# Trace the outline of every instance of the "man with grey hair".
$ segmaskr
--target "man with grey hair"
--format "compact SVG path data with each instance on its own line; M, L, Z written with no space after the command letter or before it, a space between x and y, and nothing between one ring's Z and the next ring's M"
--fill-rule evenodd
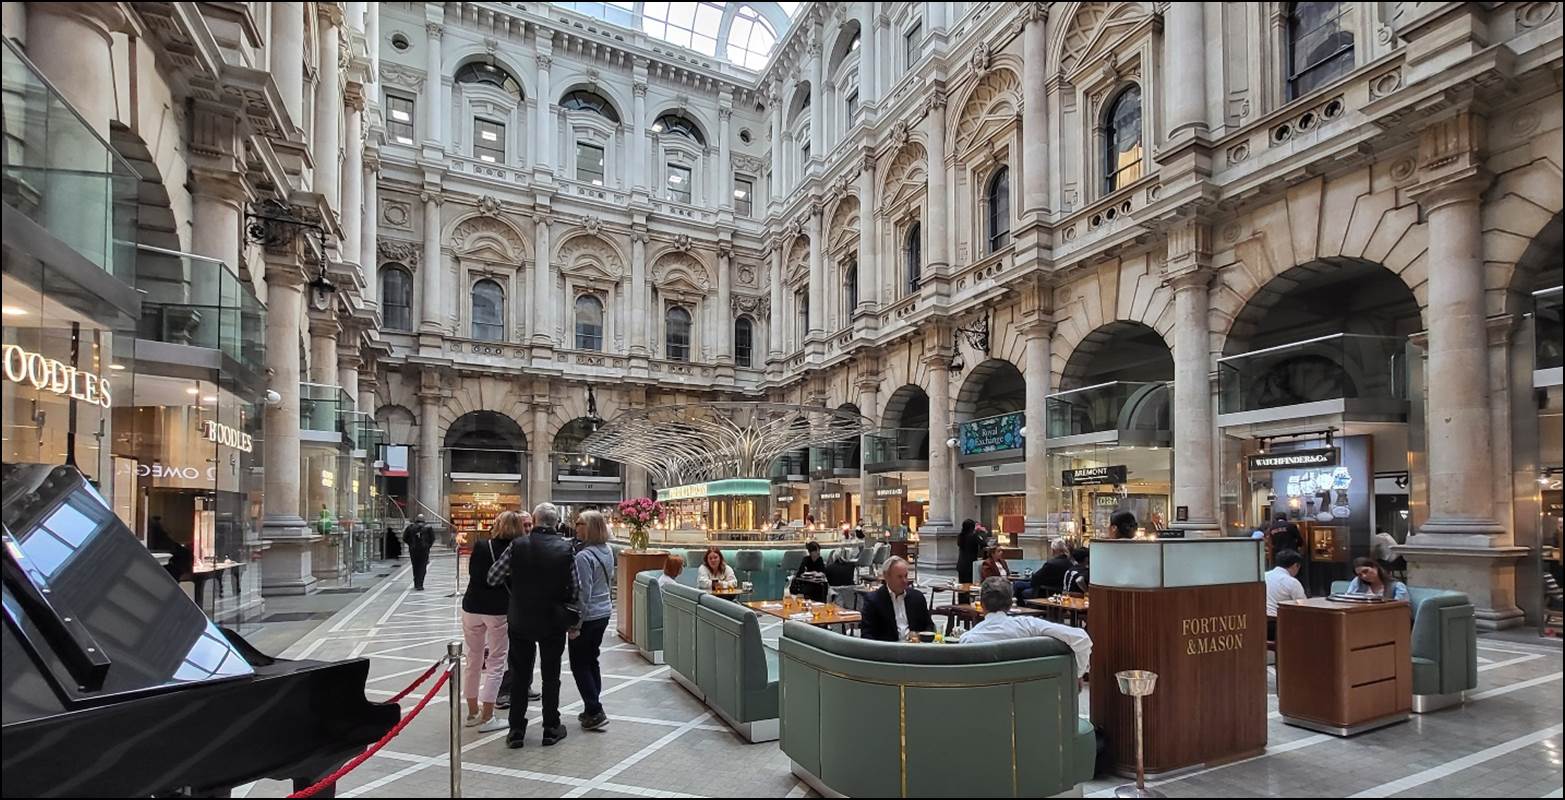
M981 621L961 637L961 644L993 642L1037 636L1047 636L1063 642L1073 650L1079 677L1087 674L1091 652L1091 639L1084 630L1048 621L1038 617L1008 614L1014 602L1013 589L1009 580L1003 577L991 577L984 580L980 589L980 598L985 615Z
M537 505L533 513L535 530L540 529L545 532L554 533L560 533L561 514L557 506L550 502L542 502Z
M910 585L908 561L898 555L887 560L883 569L884 584L865 598L862 609L861 634L864 639L892 642L907 641L911 635L934 631L934 625L924 594Z
M1070 555L1069 545L1065 539L1057 537L1050 542L1050 558L1041 565L1032 578L1033 597L1045 597L1062 593L1065 575L1073 564Z

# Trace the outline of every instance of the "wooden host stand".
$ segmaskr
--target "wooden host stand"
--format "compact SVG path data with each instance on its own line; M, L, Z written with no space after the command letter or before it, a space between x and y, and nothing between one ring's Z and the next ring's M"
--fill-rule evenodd
M1410 719L1412 702L1409 605L1405 600L1365 604L1314 598L1308 600L1279 604L1277 628L1277 677L1280 712L1285 723L1340 736L1348 736Z
M1116 772L1136 774L1135 730L1132 699L1119 692L1115 673L1124 670L1147 670L1158 674L1154 694L1143 699L1145 772L1152 774L1249 757L1264 752L1267 736L1266 626L1262 542L1250 539L1196 538L1151 540L1093 540L1092 545L1091 613L1086 625L1093 642L1090 682L1092 722L1106 730L1112 743Z
M632 640L635 577L638 573L649 570L662 570L669 552L662 550L652 550L634 553L627 548L619 551L616 567L617 615L616 629L619 636L626 641Z

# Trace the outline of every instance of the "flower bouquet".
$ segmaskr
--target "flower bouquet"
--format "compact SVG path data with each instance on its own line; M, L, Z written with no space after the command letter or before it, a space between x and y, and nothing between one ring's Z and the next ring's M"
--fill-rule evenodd
M664 518L665 509L657 500L645 497L624 500L618 504L618 515L631 528L630 539L630 547L633 552L640 552L647 549L650 539L647 527Z

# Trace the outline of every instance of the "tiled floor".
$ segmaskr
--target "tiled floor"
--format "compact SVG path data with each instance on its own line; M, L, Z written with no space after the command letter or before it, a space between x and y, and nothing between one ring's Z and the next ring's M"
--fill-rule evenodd
M1565 688L1559 644L1510 636L1479 640L1480 684L1471 703L1347 740L1286 726L1272 713L1267 754L1249 760L1183 774L1155 783L1167 796L1448 797L1562 797L1562 706ZM582 732L573 720L580 707L567 669L562 677L562 701L570 736L556 747L542 748L535 704L525 749L505 749L503 732L482 735L464 728L461 790L468 797L797 797L816 796L793 777L776 743L747 745L669 677L666 667L650 665L611 630L603 654L606 707L613 721L605 732ZM410 570L404 566L281 653L286 658L338 659L361 656L371 658L370 698L388 699L443 653L447 642L460 639L457 598L449 596L458 573L453 558L435 559L424 592L411 592ZM444 696L436 699L397 739L338 784L339 797L449 797L448 737L449 707ZM235 796L280 797L290 788L279 782L264 781L239 790ZM1096 780L1082 787L1088 797L1110 797L1120 779ZM781 631L773 624L762 634L774 639ZM410 710L418 692L402 704Z

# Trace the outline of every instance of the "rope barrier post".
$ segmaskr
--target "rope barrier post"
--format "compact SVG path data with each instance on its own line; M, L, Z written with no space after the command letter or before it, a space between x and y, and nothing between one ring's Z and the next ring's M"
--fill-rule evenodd
M450 675L450 751L449 755L450 773L450 798L461 798L461 757L462 749L461 736L462 726L461 703L462 692L461 681L461 667L463 646L461 642L449 642L448 647L448 655Z

